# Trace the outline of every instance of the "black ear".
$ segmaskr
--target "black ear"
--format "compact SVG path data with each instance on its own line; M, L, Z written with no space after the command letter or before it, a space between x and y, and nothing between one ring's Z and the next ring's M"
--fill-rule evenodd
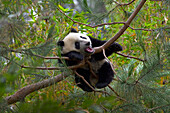
M76 29L72 28L71 27L71 32L78 33L78 31Z
M64 41L60 41L56 44L59 46L63 47L64 45Z

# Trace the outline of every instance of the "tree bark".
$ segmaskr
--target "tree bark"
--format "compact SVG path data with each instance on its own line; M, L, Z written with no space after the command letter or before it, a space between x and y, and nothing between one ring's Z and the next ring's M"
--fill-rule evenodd
M67 77L67 76L62 75L64 74L60 74L56 76L49 79L46 79L42 81L26 86L20 89L14 94L7 97L4 99L6 100L8 104L12 104L17 102L18 101L24 100L25 97L29 94L40 89L42 89L52 85L63 80L63 79Z

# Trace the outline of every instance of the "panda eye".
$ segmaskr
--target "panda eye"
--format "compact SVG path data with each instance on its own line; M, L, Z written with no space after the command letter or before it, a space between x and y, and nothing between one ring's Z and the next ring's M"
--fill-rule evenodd
M80 49L80 43L79 42L75 42L75 47L76 49Z
M80 38L84 39L88 39L86 37L80 36Z

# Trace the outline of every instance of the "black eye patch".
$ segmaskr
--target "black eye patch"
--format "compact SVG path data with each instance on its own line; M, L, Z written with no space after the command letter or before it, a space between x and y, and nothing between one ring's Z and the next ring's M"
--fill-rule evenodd
M86 37L80 36L80 38L84 39L88 39Z
M59 46L63 47L64 45L64 41L60 41L56 44Z
M80 43L79 42L75 42L75 47L76 49L80 49Z

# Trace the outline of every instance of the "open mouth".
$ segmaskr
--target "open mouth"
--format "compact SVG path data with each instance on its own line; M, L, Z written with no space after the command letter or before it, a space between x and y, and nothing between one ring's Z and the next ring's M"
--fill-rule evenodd
M88 47L84 50L89 53L93 53L94 51L94 49L90 47Z

